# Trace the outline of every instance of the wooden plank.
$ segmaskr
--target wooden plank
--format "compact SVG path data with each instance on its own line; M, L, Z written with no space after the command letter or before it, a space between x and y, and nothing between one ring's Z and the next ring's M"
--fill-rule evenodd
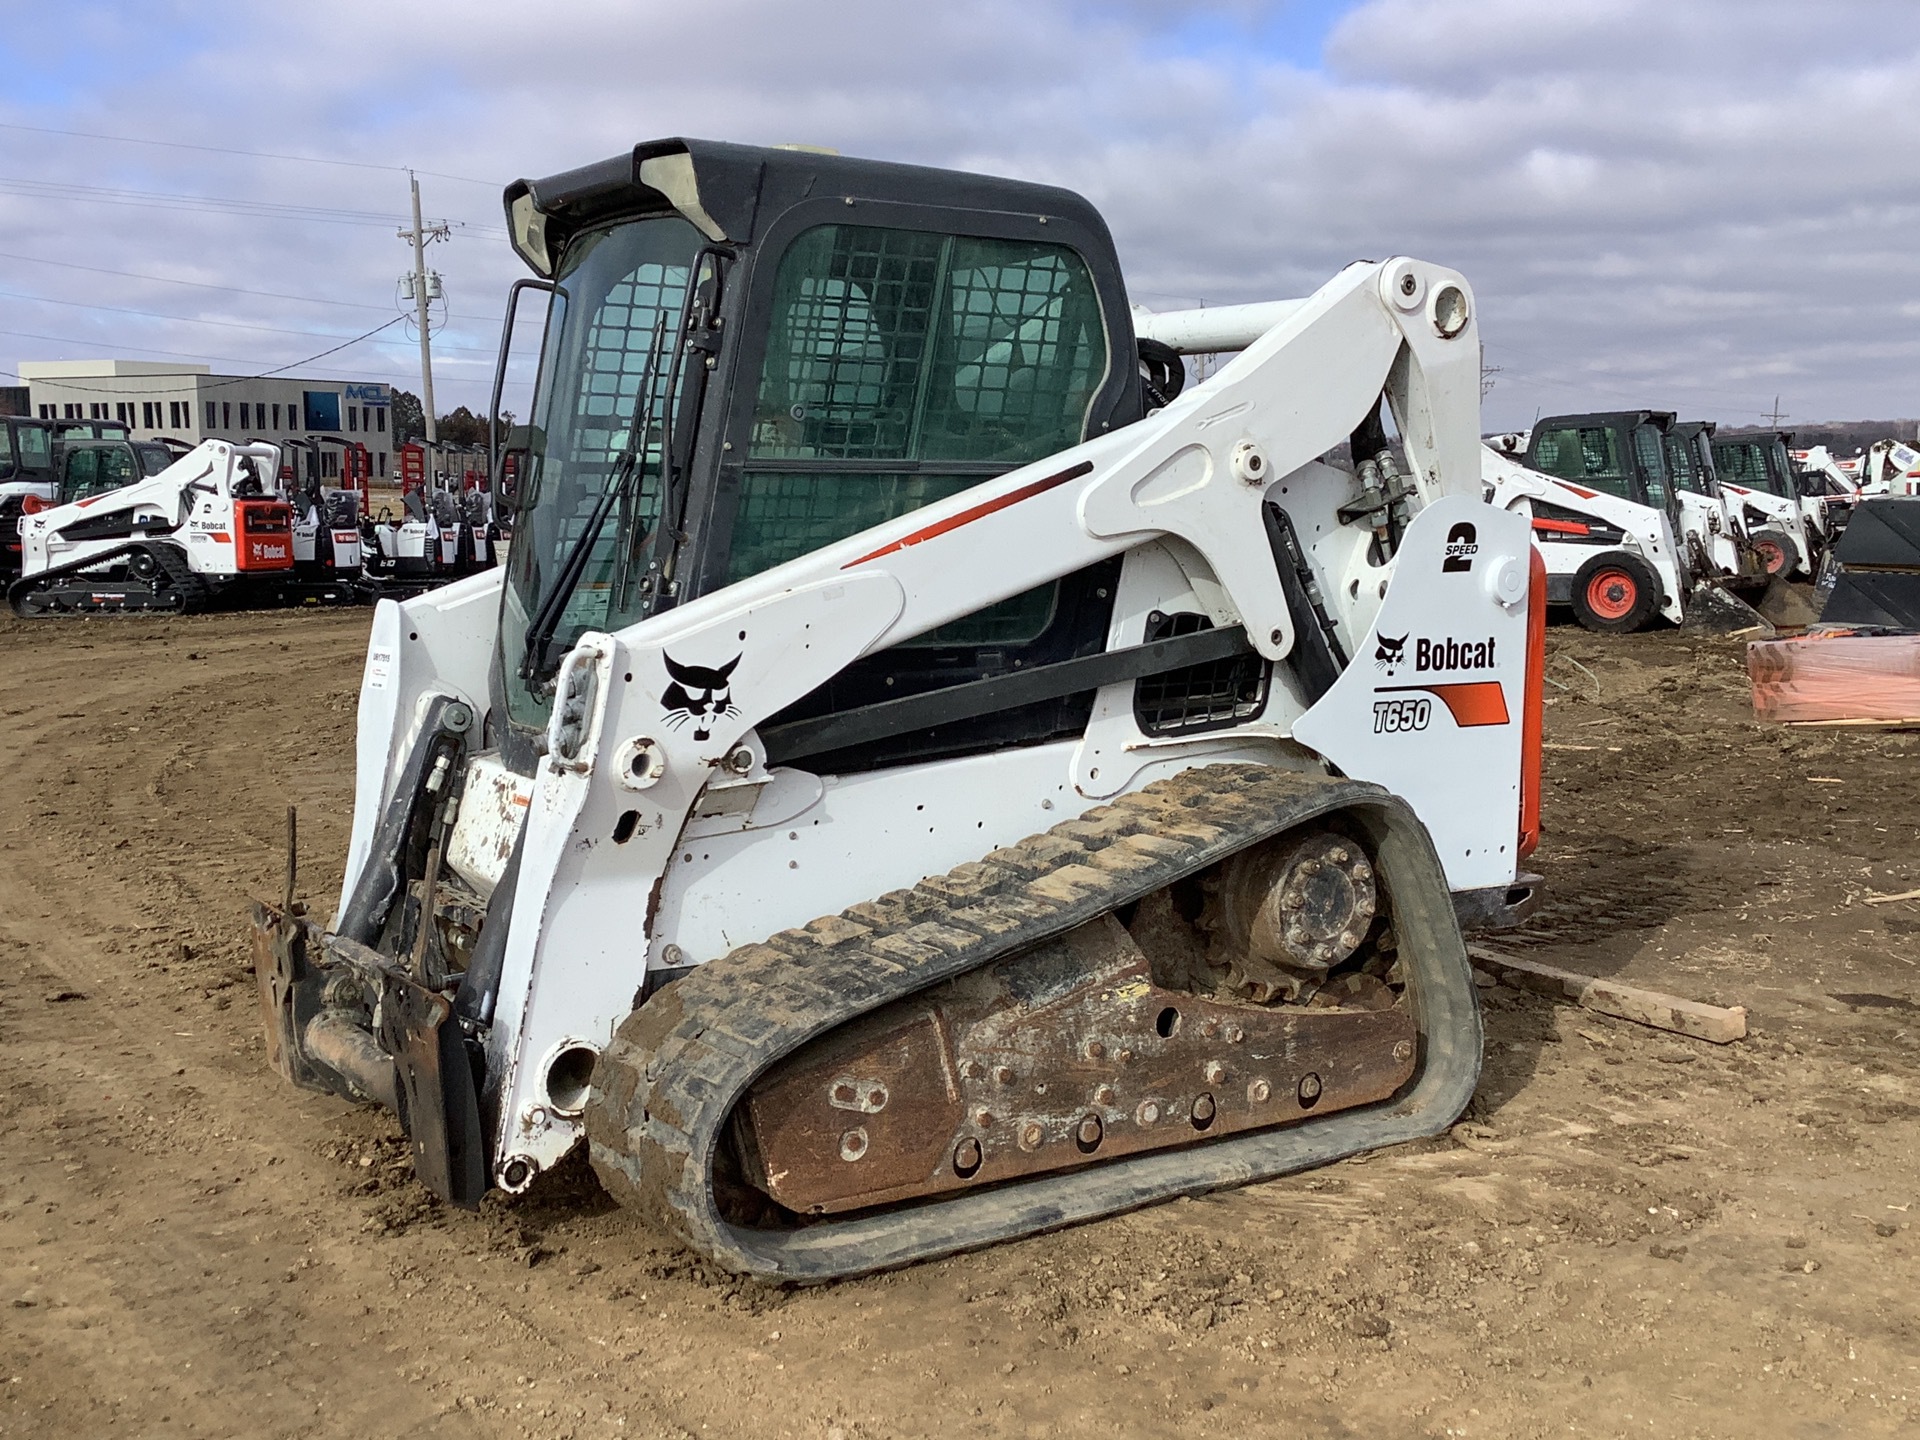
M1581 974L1495 952L1479 945L1470 945L1467 952L1475 965L1514 987L1566 1000L1593 1011L1721 1045L1743 1038L1747 1032L1745 1007L1722 1007L1683 999L1620 982Z

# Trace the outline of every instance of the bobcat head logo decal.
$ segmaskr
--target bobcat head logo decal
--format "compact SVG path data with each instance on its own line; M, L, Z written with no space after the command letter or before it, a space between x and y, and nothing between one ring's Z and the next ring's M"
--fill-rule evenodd
M689 721L694 723L693 739L704 742L710 738L714 721L740 713L730 697L730 676L740 661L740 655L718 668L681 664L663 652L663 660L672 681L661 697L668 724L677 729Z
M1399 666L1405 661L1405 648L1408 636L1404 634L1396 639L1381 635L1376 649L1375 659L1376 665L1390 677L1396 674Z

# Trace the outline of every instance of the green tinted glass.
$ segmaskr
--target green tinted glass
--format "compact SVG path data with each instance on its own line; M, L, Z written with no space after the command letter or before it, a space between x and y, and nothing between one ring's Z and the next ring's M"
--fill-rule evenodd
M863 227L824 226L802 235L781 260L750 448L751 459L893 459L1028 462L1080 441L1089 404L1105 375L1106 335L1092 280L1079 256L1063 247Z
M38 427L22 427L19 432L19 463L24 467L44 470L49 466L51 459L51 440L47 431Z
M1668 485L1662 437L1657 429L1648 423L1636 427L1633 434L1636 455L1647 491L1648 501L1657 508L1663 508L1667 505Z
M1617 435L1609 426L1558 428L1542 432L1534 444L1534 465L1543 472L1627 499L1633 498Z
M870 227L820 226L803 234L782 258L731 544L729 580L740 580L957 493L988 478L1075 445L1083 438L1088 409L1106 375L1107 341L1091 273L1067 247ZM1020 643L1045 630L1056 598L1050 584L923 637L925 643ZM915 462L898 471L849 469L845 461ZM942 472L942 463L965 465L962 471Z

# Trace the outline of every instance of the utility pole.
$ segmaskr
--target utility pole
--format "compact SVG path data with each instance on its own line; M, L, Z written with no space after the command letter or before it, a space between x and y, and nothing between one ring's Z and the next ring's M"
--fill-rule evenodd
M1780 396L1776 395L1772 411L1762 416L1776 429L1781 421L1788 417L1780 408Z
M413 227L411 231L399 231L399 237L410 242L413 248L414 263L408 288L415 302L421 359L422 395L426 441L430 445L437 444L437 421L432 377L429 320L429 274L424 261L425 247L430 241L448 239L450 229L445 222L437 222L430 229L423 225L420 192L417 177L409 169ZM437 285L439 278L436 273L432 278Z

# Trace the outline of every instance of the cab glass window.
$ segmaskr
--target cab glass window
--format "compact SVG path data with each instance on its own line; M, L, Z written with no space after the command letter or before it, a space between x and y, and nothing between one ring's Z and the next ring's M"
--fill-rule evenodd
M1570 426L1541 431L1535 439L1532 459L1533 467L1551 475L1626 499L1636 499L1617 432L1608 426Z
M836 224L804 232L782 258L775 285L769 332L731 539L729 581L758 573L1081 442L1091 402L1106 377L1108 339L1092 276L1078 254L1065 246ZM930 643L1018 643L1040 634L1051 617L1056 587L1047 584L925 638Z
M66 503L111 491L131 483L137 478L131 451L117 448L90 448L71 451L67 456L60 498Z
M1658 508L1665 509L1669 493L1662 435L1652 424L1642 424L1635 427L1633 436L1636 458L1647 494L1647 502Z
M1714 443L1713 450L1716 468L1722 478L1743 487L1773 494L1775 487L1768 472L1764 447L1759 443L1743 441Z
M18 451L17 462L23 470L47 471L51 465L51 439L47 430L37 426L21 426L17 432Z

